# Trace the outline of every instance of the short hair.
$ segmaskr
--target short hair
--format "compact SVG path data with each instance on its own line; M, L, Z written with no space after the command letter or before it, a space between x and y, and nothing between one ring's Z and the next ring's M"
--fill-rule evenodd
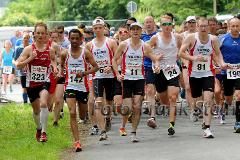
M200 17L197 19L197 23L198 25L199 21L205 21L209 22L207 18L205 17Z
M111 26L109 23L105 22L105 28L106 26L109 30Z
M71 35L71 33L78 33L81 38L83 35L78 29L71 29L69 33L69 39Z
M94 34L94 33L92 29L90 28L85 28L84 31L84 33L89 34L95 35Z
M174 15L172 13L168 12L166 13L165 14L165 15L170 16L173 22L174 18Z
M57 25L57 29L61 29L64 30L64 26L63 25L59 25L58 27Z
M172 17L168 15L165 14L161 16L160 19L160 23L163 18L168 19L172 21L173 21Z
M218 21L217 25L220 25L222 28L222 22L220 21Z
M46 24L43 22L39 22L35 24L34 28L34 32L36 32L36 28L40 26L44 27L46 31L46 33L48 29Z
M214 17L210 17L209 19L208 17L208 22L212 21L218 23L217 19Z
M129 26L125 25L127 24L123 24L117 29L122 28L127 28L125 29L129 30Z
M77 27L80 29L84 29L85 27L85 25L83 24L81 24Z
M136 18L134 17L130 17L125 21L125 25L126 24L128 20L133 20L131 21L137 22Z
M239 20L240 18L240 14L239 12L236 16Z

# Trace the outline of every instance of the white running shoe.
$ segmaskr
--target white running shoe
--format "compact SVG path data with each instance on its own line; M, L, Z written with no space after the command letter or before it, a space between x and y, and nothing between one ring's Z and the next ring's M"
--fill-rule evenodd
M194 111L190 113L190 121L195 122L199 121L198 120L198 117L196 112Z
M130 139L131 137L131 142L135 143L139 142L139 140L136 136L136 134L132 133Z
M208 128L203 131L204 132L203 135L204 138L214 138L214 137L210 129Z

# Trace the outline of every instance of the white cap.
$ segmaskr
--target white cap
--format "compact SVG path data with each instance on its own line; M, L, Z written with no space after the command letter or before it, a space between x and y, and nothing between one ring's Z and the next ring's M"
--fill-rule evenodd
M196 17L194 16L189 16L186 18L186 22L191 21L191 20L196 21Z
M135 22L131 24L130 27L131 28L134 26L139 26L137 27L143 28L141 24L137 22Z
M105 24L103 20L101 19L95 19L92 24L92 26L99 25L104 25Z

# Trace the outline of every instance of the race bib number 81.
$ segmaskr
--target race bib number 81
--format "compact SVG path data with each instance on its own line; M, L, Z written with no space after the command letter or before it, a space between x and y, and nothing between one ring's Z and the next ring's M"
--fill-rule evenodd
M193 62L193 71L198 72L205 72L210 71L210 62L209 57L205 57L207 61L205 62Z
M31 81L38 82L45 82L46 80L47 71L47 67L39 66L31 66Z

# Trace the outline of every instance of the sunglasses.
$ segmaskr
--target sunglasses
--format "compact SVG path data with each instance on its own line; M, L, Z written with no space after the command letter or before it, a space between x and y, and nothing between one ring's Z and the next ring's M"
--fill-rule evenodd
M172 26L174 24L171 22L166 22L161 24L163 25L161 26Z
M63 32L65 31L61 31L57 33L62 34L65 33Z
M125 24L129 27L130 27L131 24Z
M196 21L189 21L187 22L191 24L196 23Z
M84 38L85 42L89 42L95 37L90 37L88 38Z
M129 32L127 31L119 31L119 34L123 34L123 33L127 34Z

